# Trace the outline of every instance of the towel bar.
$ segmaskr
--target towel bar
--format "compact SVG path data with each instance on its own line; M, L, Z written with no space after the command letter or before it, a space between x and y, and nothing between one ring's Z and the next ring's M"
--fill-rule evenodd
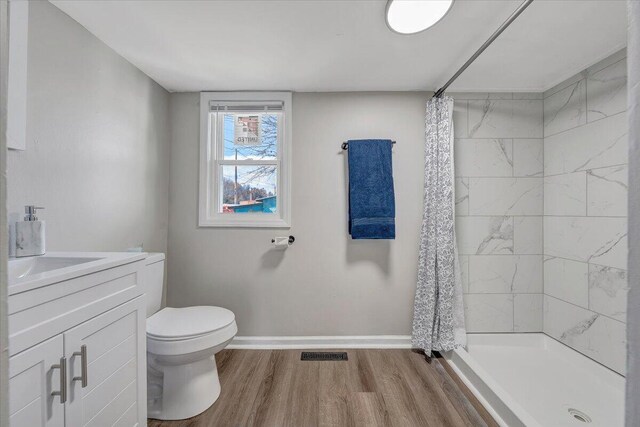
M343 142L341 146L343 150L347 150L348 148L348 142ZM396 144L396 141L392 141L392 144Z

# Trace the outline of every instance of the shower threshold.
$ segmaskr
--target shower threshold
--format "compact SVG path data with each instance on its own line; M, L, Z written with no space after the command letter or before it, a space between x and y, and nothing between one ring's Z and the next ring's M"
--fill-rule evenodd
M501 426L512 427L524 426L531 427L595 426L612 427L624 427L624 377L542 333L516 334L469 334L467 348L445 353L444 356L454 370Z

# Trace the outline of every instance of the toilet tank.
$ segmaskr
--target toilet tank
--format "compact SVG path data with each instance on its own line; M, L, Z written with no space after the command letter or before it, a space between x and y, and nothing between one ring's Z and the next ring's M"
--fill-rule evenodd
M164 277L165 255L164 253L149 253L145 261L146 264L143 270L141 283L143 288L143 291L146 295L146 303L147 307L146 316L147 318L161 309L163 290Z

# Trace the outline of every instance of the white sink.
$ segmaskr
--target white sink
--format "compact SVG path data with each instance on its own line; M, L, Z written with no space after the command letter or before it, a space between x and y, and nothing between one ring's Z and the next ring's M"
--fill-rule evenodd
M73 266L80 264L99 260L100 258L84 257L32 257L10 259L9 262L8 274L9 284L18 279L50 271Z
M39 256L9 259L8 272L8 294L11 295L77 277L136 261L145 258L146 253L113 252L54 252Z

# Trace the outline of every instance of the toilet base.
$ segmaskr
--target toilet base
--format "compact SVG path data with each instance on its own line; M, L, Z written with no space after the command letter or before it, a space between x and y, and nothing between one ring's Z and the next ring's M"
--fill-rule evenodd
M161 420L179 420L189 418L202 413L212 405L219 397L221 388L214 355L186 364L163 364L161 358L148 361L148 417Z

